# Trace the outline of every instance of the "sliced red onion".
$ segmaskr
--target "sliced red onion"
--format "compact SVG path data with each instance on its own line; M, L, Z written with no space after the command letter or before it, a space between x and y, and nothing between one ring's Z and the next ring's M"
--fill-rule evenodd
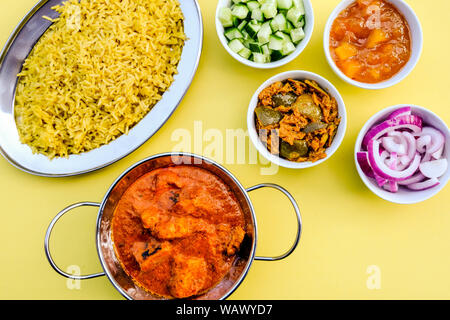
M420 172L425 176L429 178L438 178L445 174L445 171L446 173L448 167L448 163L447 159L438 159L440 160L435 160L426 162L422 162L419 167Z
M423 156L421 162L428 162L430 161L432 157L431 155L432 154L427 153L423 154Z
M370 129L364 138L362 143L363 147L367 147L371 139L375 140L381 137L385 134L392 131L400 129L409 129L416 133L420 132L422 128L422 120L420 117L413 115L402 115L404 116L399 116L395 118L387 120L378 125L377 125Z
M390 182L386 184L382 187L386 190L392 193L394 193L398 192L399 189L398 184L397 182L393 181L388 181Z
M389 181L386 179L382 177L375 173L374 172L374 176L377 183L380 187L382 187L388 183Z
M425 153L428 146L428 148L429 148L431 141L431 136L429 135L423 135L419 137L416 142L417 146L417 151L421 153Z
M411 115L411 107L407 106L398 109L392 112L388 117L388 119L393 119L400 116Z
M437 160L438 158L439 160L442 156L444 150L444 146L442 146L439 150L432 154L432 157Z
M364 174L370 178L375 178L372 168L370 166L368 158L368 153L366 152L358 152L357 155L357 160L360 167Z
M414 136L411 133L404 131L403 130L402 134L405 138L406 139L408 144L408 148L407 155L410 160L408 164L411 162L414 157L416 153L416 140Z
M380 139L383 146L388 152L392 153L396 152L398 155L405 155L407 152L407 145L406 140L401 144L399 144L395 142L394 137L384 137Z
M375 179L378 185L389 192L397 192L400 186L404 186L412 190L425 190L439 185L439 179L448 169L448 160L442 157L445 147L445 136L438 130L429 126L423 127L422 118L411 113L411 107L404 107L396 110L389 115L385 121L371 128L366 134L362 143L362 148L368 152L358 153L358 161L363 171L368 176Z
M399 158L399 162L403 165L407 166L411 161L413 159L409 158L409 156L408 155L404 155Z
M393 137L395 142L398 144L407 144L407 140L406 139L402 134L401 132L397 131L391 131L386 134L390 137Z
M436 178L431 178L433 179L424 180L426 181L410 184L407 187L412 190L419 191L426 190L434 187L440 184L439 180Z
M401 185L408 185L416 183L421 182L426 178L423 174L419 172L408 179L402 181L398 181L398 184Z
M445 142L445 138L443 134L438 130L434 128L430 127L423 127L421 132L420 133L416 133L416 135L423 136L430 135L431 137L431 142L429 146L427 146L426 152L432 154L436 152L442 147L443 147Z
M388 165L390 169L395 170L397 170L397 166L398 156L396 152L392 152L389 160L387 161L389 161L389 165Z
M387 160L390 156L389 152L385 151L384 151L380 153L380 157L382 161L386 161L386 158Z
M419 166L421 158L417 153L412 162L408 168L402 171L393 170L386 166L384 162L381 158L379 154L379 150L380 142L376 140L370 140L368 146L369 163L375 173L384 178L390 180L396 181L400 181L405 180L412 176L417 170Z

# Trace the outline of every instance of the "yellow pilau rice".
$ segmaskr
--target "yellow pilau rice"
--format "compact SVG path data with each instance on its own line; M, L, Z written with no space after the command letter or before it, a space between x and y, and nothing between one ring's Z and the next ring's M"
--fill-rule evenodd
M183 15L177 0L71 0L53 8L61 15L38 42L24 64L18 80L15 104L15 115L21 142L29 145L35 153L41 153L51 158L63 157L88 151L109 143L120 135L125 134L151 110L171 84L180 59L185 39L183 24Z

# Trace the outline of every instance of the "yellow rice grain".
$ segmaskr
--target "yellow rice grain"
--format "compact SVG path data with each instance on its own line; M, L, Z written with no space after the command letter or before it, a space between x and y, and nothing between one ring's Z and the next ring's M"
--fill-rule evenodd
M83 153L109 143L121 135L126 133L144 117L161 98L173 82L184 45L185 37L183 25L183 15L177 0L71 0L53 8L61 15L40 39L26 60L18 80L15 103L15 116L21 142L29 145L35 153L41 153L51 158Z

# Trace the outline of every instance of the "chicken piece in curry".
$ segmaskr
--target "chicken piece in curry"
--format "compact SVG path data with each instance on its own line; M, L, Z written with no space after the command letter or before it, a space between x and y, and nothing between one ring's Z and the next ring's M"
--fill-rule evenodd
M232 266L246 233L246 224L242 210L233 193L222 180L208 171L200 168L184 165L157 169L141 177L126 190L115 209L112 227L112 235L116 253L125 270L139 286L156 295L168 298L187 298L196 296L206 292L220 282Z

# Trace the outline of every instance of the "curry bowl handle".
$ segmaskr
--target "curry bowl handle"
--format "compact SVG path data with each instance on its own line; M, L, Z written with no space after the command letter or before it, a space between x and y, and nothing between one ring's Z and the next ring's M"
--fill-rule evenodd
M50 237L54 226L59 219L65 214L73 209L83 206L100 207L101 204L92 202L81 202L72 205L66 208L59 212L51 222L47 230L45 237L44 246L46 255L48 260L50 264L56 272L65 277L76 280L81 280L94 278L106 275L104 272L94 274L86 275L72 275L67 273L63 271L57 266L52 257L50 253L49 244Z
M296 201L293 197L287 190L280 186L275 184L265 183L248 188L246 192L249 192L263 188L272 188L277 190L283 193L290 201L294 209L296 215L297 221L297 233L293 244L289 250L283 254L275 257L260 257L256 256L254 260L271 261L276 261L281 260L289 256L297 247L300 240L301 233L302 227L302 223L300 211L298 205Z

